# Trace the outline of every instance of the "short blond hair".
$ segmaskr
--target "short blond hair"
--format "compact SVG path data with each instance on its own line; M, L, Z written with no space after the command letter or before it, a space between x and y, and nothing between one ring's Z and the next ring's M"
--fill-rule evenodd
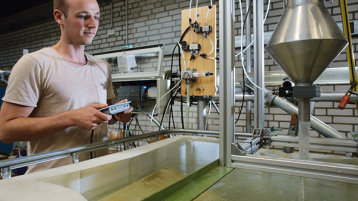
M64 13L65 17L67 12L68 6L66 2L66 0L53 0L53 7L54 11L56 9L60 10Z

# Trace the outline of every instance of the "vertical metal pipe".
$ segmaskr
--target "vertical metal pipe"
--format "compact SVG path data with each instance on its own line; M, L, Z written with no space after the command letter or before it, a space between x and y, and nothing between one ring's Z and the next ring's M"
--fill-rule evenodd
M186 97L186 111L185 126L186 129L189 129L189 119L190 103L190 82L187 78L186 83L187 90Z
M206 116L206 102L205 98L201 97L197 97L197 104L198 102L197 111L197 129L201 130L205 130Z
M254 126L257 128L264 128L264 90L263 92L264 86L264 37L263 14L263 0L254 0L253 8L254 16L254 36L255 40L254 51L254 73L256 84L262 89L255 88L255 99L254 106L255 112L254 110L255 121Z
M220 132L220 153L219 151L220 161L221 165L226 166L231 166L231 144L234 138L233 137L235 133L234 122L234 103L235 105L234 86L235 81L234 74L234 34L233 30L234 24L233 25L235 14L232 10L233 6L233 1L223 1L219 1L219 24L220 46L220 58L219 62L220 66Z
M310 99L308 98L299 98L298 101L298 108L299 128L299 133L298 131L299 139L299 153L300 159L304 160L308 160L309 158L309 147L310 127Z
M246 26L246 49L247 47L246 54L246 70L249 74L250 73L252 72L251 63L251 48L249 45L251 41L251 12L249 8L250 6L250 1L248 0L246 2L246 6L247 14L246 12L247 17ZM251 120L252 112L252 101L247 101L246 104L246 131L247 133L251 133L252 131L252 118Z

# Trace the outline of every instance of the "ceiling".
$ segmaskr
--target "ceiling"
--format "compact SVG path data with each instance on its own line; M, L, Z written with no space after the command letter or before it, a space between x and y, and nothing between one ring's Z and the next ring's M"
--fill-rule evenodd
M25 27L30 24L50 18L52 14L52 4L53 6L52 0L9 0L1 2L0 17L0 34L8 33Z
M1 2L0 13L0 34L4 34L29 26L34 23L43 21L49 19L51 19L52 15L53 5L53 0L7 0ZM104 2L109 2L112 0L98 0L99 3Z

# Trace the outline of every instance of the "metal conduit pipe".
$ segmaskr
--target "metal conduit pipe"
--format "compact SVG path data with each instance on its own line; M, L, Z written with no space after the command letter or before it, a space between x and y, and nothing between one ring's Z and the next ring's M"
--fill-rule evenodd
M321 93L320 97L315 97L310 100L315 101L331 101L340 102L342 98L345 94L343 93ZM358 96L354 96L352 95L349 100L350 103L354 103L358 101Z
M311 101L320 102L332 101L335 102L340 102L342 98L345 94L343 93L321 93L321 96L312 98ZM245 94L245 101L254 101L254 95L249 94ZM349 102L353 104L358 101L358 96L351 96ZM235 100L238 101L242 101L243 99L243 95L241 94L235 94ZM214 100L216 100L219 98L215 99L214 97Z
M326 137L334 138L347 139L344 135L333 128L329 126L317 118L311 115L310 116L310 122L311 128L312 128ZM265 93L265 98L271 103L279 107L288 113L293 113L298 114L298 107L293 104L277 96L273 95L270 91L266 90Z
M343 139L347 139L344 135L333 128L329 126L317 118L315 116L311 115L311 124L310 122L312 128L320 133L326 137L338 138ZM298 110L297 106L277 96L272 94L271 91L266 90L265 93L265 97L270 103L275 105L279 107L288 113L294 113L298 114ZM312 100L317 101L340 101L340 100L344 94L342 93L324 93L319 97L312 98ZM245 101L253 101L254 99L254 95L245 95ZM242 101L243 99L243 95L241 94L236 94L235 96L235 100L238 101ZM358 97L351 97L349 101L353 103L358 100Z
M336 102L340 102L342 98L345 94L343 93L321 93L320 97L315 97L311 99L311 101L320 102L330 102L328 101ZM254 101L254 95L250 94L245 94L245 101ZM353 104L356 102L358 102L358 96L351 96L349 100L349 103ZM235 101L242 101L243 99L243 94L235 94ZM215 97L214 96L212 100L217 101L219 101L219 96ZM179 97L175 99L175 100L179 101Z

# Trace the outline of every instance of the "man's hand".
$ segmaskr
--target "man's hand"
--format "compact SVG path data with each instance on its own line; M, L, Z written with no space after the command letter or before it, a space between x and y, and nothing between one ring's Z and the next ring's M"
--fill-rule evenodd
M103 113L98 110L100 109L107 106L107 104L92 104L81 108L69 111L70 115L70 117L73 121L75 126L76 126L83 129L89 130L93 130L104 122L108 122L111 118L111 116Z
M115 118L115 120L125 123L129 122L131 118L131 113L133 110L133 109L131 106L130 109L126 111L116 114L114 114ZM126 99L122 100L118 103L123 103L129 101Z

